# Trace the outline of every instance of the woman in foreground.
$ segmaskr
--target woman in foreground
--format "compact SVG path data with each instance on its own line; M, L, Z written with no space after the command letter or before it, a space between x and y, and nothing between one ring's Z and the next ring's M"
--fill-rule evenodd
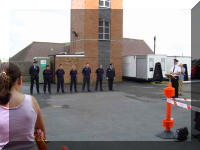
M37 149L35 142L34 132L35 130L40 133L41 138L45 139L45 128L41 113L40 108L35 98L29 95L25 95L21 93L22 83L21 71L17 66L11 63L0 63L0 150L6 148L4 149L29 150Z

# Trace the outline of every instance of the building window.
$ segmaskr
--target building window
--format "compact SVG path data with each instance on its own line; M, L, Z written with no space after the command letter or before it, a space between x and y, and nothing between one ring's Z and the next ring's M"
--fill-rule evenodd
M100 19L99 22L99 39L102 40L110 40L110 22L104 19Z
M102 8L110 8L110 4L111 2L110 1L112 0L99 0L99 7Z

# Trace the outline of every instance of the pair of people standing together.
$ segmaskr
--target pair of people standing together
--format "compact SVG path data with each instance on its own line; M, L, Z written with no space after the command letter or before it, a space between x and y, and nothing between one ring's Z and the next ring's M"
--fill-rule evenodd
M58 69L56 70L57 82L57 92L58 94L60 90L60 86L63 94L64 92L64 78L65 72L63 68L62 64L60 64ZM72 88L74 85L74 91L77 92L78 92L77 89L77 73L78 73L76 69L76 66L74 65L72 65L72 68L70 72L71 81L70 84L70 92L72 92Z
M39 66L38 66L36 61L34 61L32 66L30 67L29 72L29 73L31 77L31 81L30 92L31 96L33 94L33 90L34 82L36 82L36 89L38 94L40 93L39 88L39 74L40 70ZM47 65L45 70L43 72L44 83L44 87L43 88L45 94L46 92L46 88L48 84L48 91L51 95L51 86L52 76L52 72L49 65Z
M183 84L185 73L185 69L182 64L179 64L178 66L178 60L176 59L174 59L174 65L171 69L170 73L174 78L171 79L172 85L175 89L175 96L173 97L178 98L178 96L183 94Z

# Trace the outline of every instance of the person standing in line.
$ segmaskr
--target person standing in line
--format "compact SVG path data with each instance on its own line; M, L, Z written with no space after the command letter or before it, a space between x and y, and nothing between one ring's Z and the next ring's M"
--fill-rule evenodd
M63 94L64 92L64 80L65 70L64 72L62 64L60 64L58 69L56 70L57 82L57 92L58 94L60 90L60 86Z
M174 59L174 65L171 69L171 70L170 74L174 77L171 79L172 85L175 89L175 98L178 98L178 87L179 89L178 85L179 77L181 73L181 69L178 64L178 60L176 59Z
M96 74L97 78L96 81L96 85L95 89L97 92L98 88L98 84L100 83L100 91L103 91L102 84L104 72L103 65L100 65L99 68L96 69Z
M51 84L52 76L52 72L49 65L46 65L46 68L43 72L44 84L43 91L44 89L44 94L46 94L46 87L48 84L48 91L50 95L51 93Z
M89 63L87 63L85 67L84 67L82 71L83 77L83 82L82 91L85 91L85 86L87 83L87 88L88 92L92 92L90 90L90 81L91 69L89 65Z
M39 90L39 75L40 69L38 65L37 66L37 61L34 61L32 66L30 67L29 72L29 73L31 77L31 83L30 90L30 94L33 95L33 91L34 81L36 81L36 85L37 93L39 94L40 93Z
M77 92L78 92L77 89L77 70L75 65L72 65L72 68L70 72L71 79L70 86L70 92L72 92L72 89L74 85L74 91Z
M112 63L111 63L109 67L107 68L106 75L108 81L108 85L109 91L113 91L113 82L115 78L115 70Z
M183 94L183 83L185 75L185 69L183 65L184 64L179 64L179 66L181 69L181 73L179 77L179 95L182 96Z

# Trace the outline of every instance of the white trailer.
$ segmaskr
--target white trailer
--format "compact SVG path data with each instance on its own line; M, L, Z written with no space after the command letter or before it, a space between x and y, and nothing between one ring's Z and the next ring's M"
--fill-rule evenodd
M130 78L136 78L136 56L127 56L123 57L123 77Z
M160 63L162 68L162 71L163 77L166 73L166 60L167 56L165 55L159 55L149 54L147 55L129 56L123 57L123 77L128 78L133 78L147 80L152 80L153 78L155 66L155 64L159 62Z
M180 63L188 65L187 66L187 71L189 80L191 77L191 57L189 56L167 56L167 67L166 65L167 69L167 73L170 73L170 71L174 64L174 59L176 59L180 62L177 63L181 64Z

